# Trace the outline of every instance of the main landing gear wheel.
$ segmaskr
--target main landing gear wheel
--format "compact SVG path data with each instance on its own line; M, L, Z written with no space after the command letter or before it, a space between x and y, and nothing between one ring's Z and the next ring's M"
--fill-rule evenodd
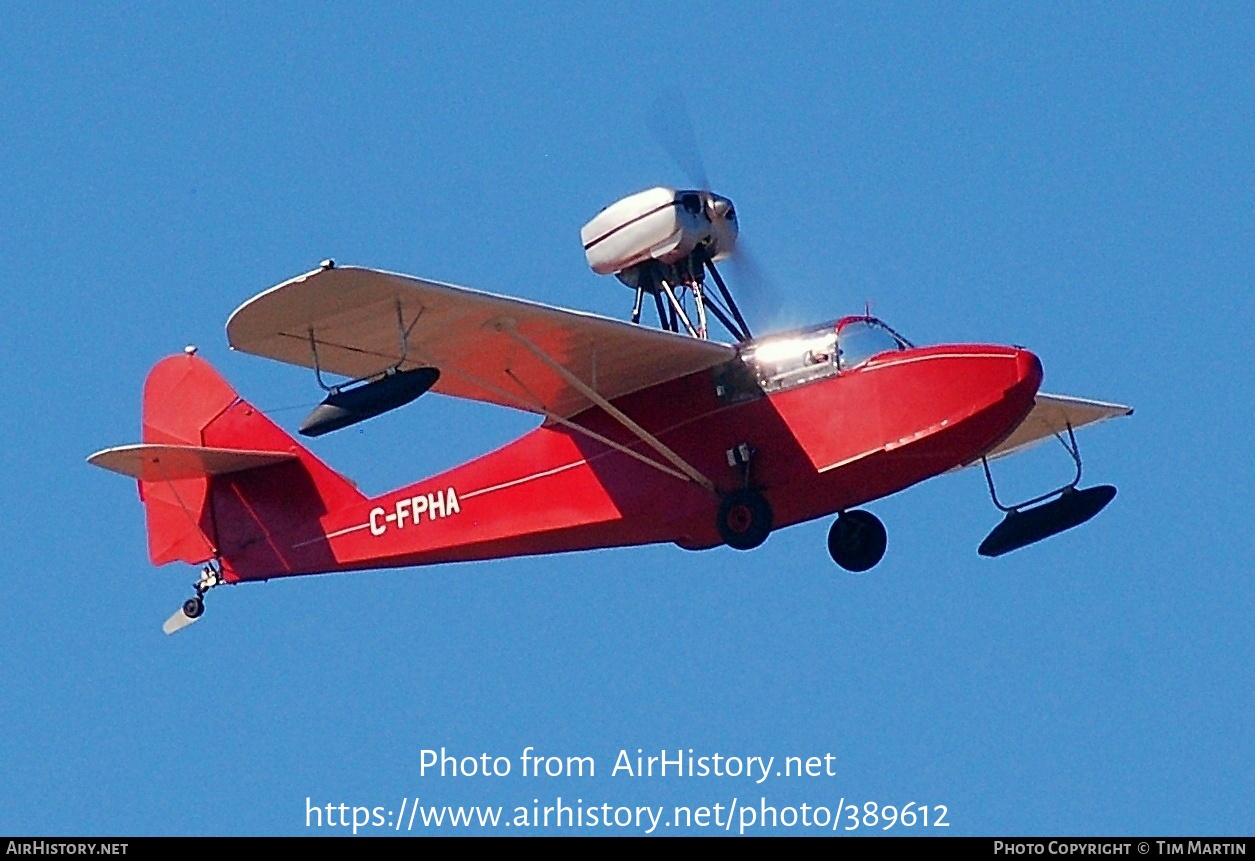
M765 541L771 531L773 516L769 503L759 492L749 489L742 489L729 494L723 498L719 507L716 524L721 538L734 549L747 550L757 547Z
M190 619L195 619L201 616L204 611L204 603L201 596L196 596L185 601L182 607L183 613Z
M853 572L864 572L875 566L883 557L887 544L886 530L882 523L875 515L863 510L853 510L842 513L829 529L828 548L833 561L846 570Z

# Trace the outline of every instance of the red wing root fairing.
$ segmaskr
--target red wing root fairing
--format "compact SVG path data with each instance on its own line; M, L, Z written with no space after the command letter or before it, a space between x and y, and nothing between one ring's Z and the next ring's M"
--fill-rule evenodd
M1080 524L1109 502L1115 488L1077 489L1080 461L1073 430L1132 410L1121 406L1039 393L1041 363L1024 348L989 345L914 346L877 319L862 316L754 339L714 265L734 250L738 226L730 200L709 193L653 189L606 209L585 228L585 248L594 271L616 274L636 292L632 324L397 274L325 264L246 301L227 321L228 341L236 349L345 378L304 422L300 432L313 437L368 419L431 391L531 411L544 419L537 429L493 452L425 480L370 499L242 398L194 350L159 361L144 384L142 443L98 452L89 462L137 479L146 514L151 562L205 564L193 597L165 623L168 634L200 618L204 593L219 584L278 577L669 542L694 550L724 545L746 550L760 545L773 530L836 513L827 544L836 564L855 572L876 566L887 547L883 523L859 506L946 472L1011 453L1055 435L1078 462L1077 481L1026 504L1002 508L1009 517L981 546L982 555L999 555ZM646 293L654 298L661 329L637 325ZM707 313L727 327L736 345L708 340ZM707 272L716 280L717 294L704 287Z

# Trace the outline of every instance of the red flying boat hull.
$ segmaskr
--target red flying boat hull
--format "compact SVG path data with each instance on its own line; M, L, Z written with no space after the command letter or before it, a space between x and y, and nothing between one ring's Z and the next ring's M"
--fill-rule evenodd
M208 364L195 356L173 356L154 367L145 390L144 441L296 453L298 459L237 473L169 482L140 480L149 518L150 552L155 563L220 558L227 581L525 555L663 542L694 549L722 544L715 522L720 497L706 488L641 461L667 462L598 407L570 419L618 448L562 424L547 424L488 454L431 478L369 500L236 395ZM1042 375L1040 362L1029 351L998 346L966 345L919 348L883 354L851 371L731 405L718 400L710 371L697 373L620 398L613 404L727 493L745 485L743 471L729 463L728 451L745 444L754 450L748 481L770 502L775 529L837 512L886 496L975 459L1009 434L1032 408Z

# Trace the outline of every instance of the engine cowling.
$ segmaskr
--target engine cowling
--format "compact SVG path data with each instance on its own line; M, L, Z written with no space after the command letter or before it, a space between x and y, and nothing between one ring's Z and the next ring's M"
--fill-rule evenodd
M589 265L598 275L618 274L650 260L670 265L687 260L700 248L715 262L732 253L739 233L735 209L730 199L707 191L655 187L629 196L603 209L581 229L581 238Z

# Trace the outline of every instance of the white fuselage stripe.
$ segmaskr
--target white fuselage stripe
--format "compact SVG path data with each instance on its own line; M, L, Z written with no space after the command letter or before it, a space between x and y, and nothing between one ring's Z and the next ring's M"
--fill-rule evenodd
M587 460L580 460L568 464L499 484L484 488L461 495L460 499L467 499L515 486L534 480L552 475L587 464ZM336 538L354 532L369 528L371 524L367 522L341 529L323 536L293 545L294 548L306 546L321 541ZM396 515L392 515L391 519L395 520Z
M468 499L484 494L507 488L555 474L586 464L587 460L580 460L568 464L503 483L474 491L461 495L460 499Z
M860 369L865 372L894 366L938 359L969 358L993 358L1014 359L1015 355L1006 353L941 353L922 356L916 356L900 359L894 359L867 365Z
M817 472L822 473L835 469L879 452L884 448L882 446L828 465L818 469Z
M353 532L368 528L370 524L369 522L338 530L329 534L292 545L294 549L337 537Z

